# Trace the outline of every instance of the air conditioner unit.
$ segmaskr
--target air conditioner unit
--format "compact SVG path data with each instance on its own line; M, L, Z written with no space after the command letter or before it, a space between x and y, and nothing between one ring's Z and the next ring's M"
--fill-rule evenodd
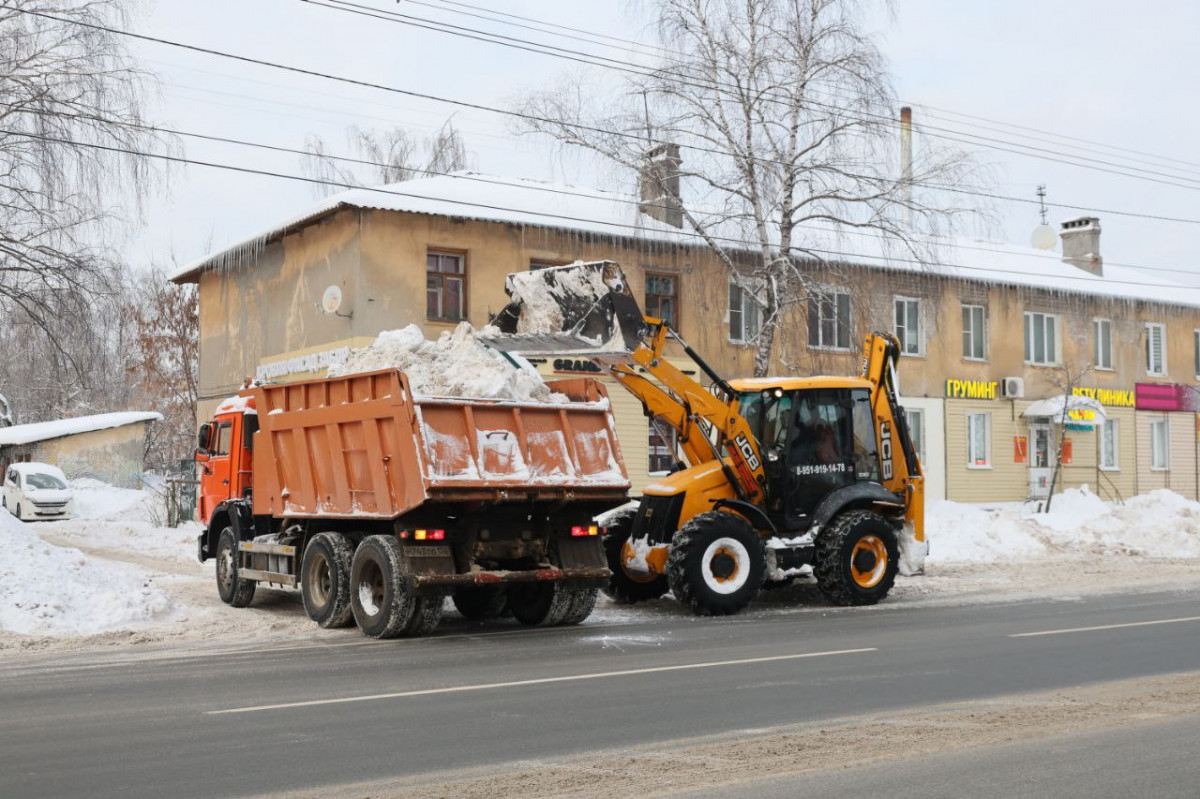
M1004 398L1023 398L1025 395L1025 386L1024 379L1020 377L1005 377L1001 382L1001 393Z

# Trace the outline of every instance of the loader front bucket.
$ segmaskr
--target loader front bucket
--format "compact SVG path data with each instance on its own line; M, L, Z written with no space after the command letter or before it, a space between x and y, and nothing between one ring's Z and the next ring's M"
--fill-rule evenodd
M639 346L648 329L641 308L630 291L623 271L614 261L597 261L508 274L504 288L511 300L490 322L498 332L485 332L489 345L499 350L526 355L609 355L628 354Z

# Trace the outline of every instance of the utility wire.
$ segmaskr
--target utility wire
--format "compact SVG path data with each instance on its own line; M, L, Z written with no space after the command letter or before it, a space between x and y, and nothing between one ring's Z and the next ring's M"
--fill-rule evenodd
M706 236L694 231L651 231L634 224L612 222L581 217L399 191L382 187L365 187L343 182L176 156L160 153L152 153L103 144L77 141L13 130L0 129L0 134L178 163L321 185L360 190L380 194L539 217L634 231L623 238L637 239L639 235L681 236L703 240ZM930 266L918 258L883 255L875 255L812 247L792 246L789 251L826 261L825 256L831 256L847 265L871 268L871 264L862 264L862 260L909 263L922 267ZM1139 281L1102 279L1102 286L1125 285L1174 290L1200 290L1184 285ZM751 241L708 233L707 239L739 245L747 249L758 249L761 245ZM996 269L939 261L938 266L974 272L987 272L995 278ZM1094 276L1059 275L1060 279L1086 281L1096 288L1097 280ZM1019 275L1044 279L1046 275L1040 272L1006 271L1006 275ZM1097 293L1080 288L1081 293ZM702 242L694 246L704 246Z

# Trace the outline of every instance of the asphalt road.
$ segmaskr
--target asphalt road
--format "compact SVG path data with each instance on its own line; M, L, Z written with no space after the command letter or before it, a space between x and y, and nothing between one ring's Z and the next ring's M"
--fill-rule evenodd
M0 797L211 796L280 791L583 753L593 750L1024 692L1200 669L1200 594L1182 591L1164 594L1112 595L1083 600L921 608L894 603L876 608L780 611L723 619L698 619L668 611L629 615L629 622L530 631L505 624L475 627L461 621L426 639L374 642L351 631L320 632L300 644L25 657L0 661Z

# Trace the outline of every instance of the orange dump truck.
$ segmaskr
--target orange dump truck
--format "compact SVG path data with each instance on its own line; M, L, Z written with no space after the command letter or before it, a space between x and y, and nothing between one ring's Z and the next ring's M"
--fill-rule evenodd
M307 615L323 627L357 625L369 637L425 634L438 625L446 596L469 618L485 618L511 612L523 624L576 624L588 616L609 574L594 516L625 501L629 487L606 394L600 383L587 378L552 381L551 391L566 401L536 403L415 396L403 371L389 370L253 388L224 402L200 429L197 457L202 469L198 516L206 526L198 541L200 561L215 557L219 596L236 608L250 605L258 582L299 588Z

